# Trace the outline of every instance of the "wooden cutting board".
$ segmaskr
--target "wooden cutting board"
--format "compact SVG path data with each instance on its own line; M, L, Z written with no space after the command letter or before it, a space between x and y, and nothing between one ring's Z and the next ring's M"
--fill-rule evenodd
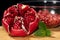
M51 29L52 35L51 37L36 37L32 35L25 37L12 37L8 35L8 34L2 26L0 28L0 40L60 40L60 27L58 28L53 28Z

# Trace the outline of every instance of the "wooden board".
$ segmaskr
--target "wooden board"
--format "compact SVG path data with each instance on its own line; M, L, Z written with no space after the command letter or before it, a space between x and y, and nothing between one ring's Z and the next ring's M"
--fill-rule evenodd
M8 34L3 27L0 27L0 40L60 40L60 28L53 28L51 29L52 35L51 37L35 37L32 35L25 37L12 37L8 35Z

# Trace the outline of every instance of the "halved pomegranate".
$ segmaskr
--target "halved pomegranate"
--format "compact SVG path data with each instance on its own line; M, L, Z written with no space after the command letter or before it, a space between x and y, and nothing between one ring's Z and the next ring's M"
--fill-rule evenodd
M14 5L10 7L6 10L5 11L3 16L2 23L5 28L7 31L7 33L8 31L10 35L13 36L26 36L30 34L35 31L38 25L38 18L36 14L36 12L32 7L31 9L28 5L18 4L16 5Z

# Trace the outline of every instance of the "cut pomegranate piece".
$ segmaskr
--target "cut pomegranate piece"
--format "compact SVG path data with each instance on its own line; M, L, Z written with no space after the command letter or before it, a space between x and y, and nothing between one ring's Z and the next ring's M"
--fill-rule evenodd
M26 36L30 34L35 31L38 25L38 20L39 22L37 15L36 16L36 12L32 7L31 9L28 5L18 4L16 5L14 5L10 7L6 10L5 11L3 16L2 23L5 28L7 31L7 33L8 31L10 35L13 36Z

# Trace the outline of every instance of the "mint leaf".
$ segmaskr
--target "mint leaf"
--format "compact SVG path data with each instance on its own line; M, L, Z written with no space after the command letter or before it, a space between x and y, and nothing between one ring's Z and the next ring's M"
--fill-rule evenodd
M41 29L46 30L47 28L46 29L46 24L44 22L40 21L38 25L39 29Z
M38 25L38 30L34 32L34 35L37 36L45 37L46 36L51 36L51 31L48 29L47 28L45 23L41 21L40 21Z
M48 28L46 31L46 36L51 36L51 32Z
M37 30L34 34L35 36L39 36L43 37L46 36L46 32L43 30Z

